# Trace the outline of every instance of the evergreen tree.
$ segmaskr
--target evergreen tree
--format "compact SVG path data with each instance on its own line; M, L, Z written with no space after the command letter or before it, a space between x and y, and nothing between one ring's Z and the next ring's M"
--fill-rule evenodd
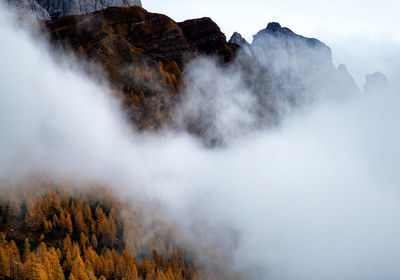
M30 244L28 239L25 239L24 244L23 254L23 258L22 259L24 263L28 260L30 260Z
M65 220L65 226L68 234L71 235L73 232L73 227L70 214L68 213Z
M76 280L87 280L88 278L86 274L86 269L82 259L80 255L78 255L73 263L71 271L71 274L73 274Z
M19 251L17 247L15 242L12 240L11 239L10 246L10 272L11 278L16 278L19 276L21 264Z
M7 252L7 248L4 248L0 247L0 276L5 277L9 277L10 275L9 257L9 255Z

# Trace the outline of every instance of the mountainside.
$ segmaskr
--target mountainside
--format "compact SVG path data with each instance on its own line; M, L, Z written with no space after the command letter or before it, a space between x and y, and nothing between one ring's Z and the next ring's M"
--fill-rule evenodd
M35 1L37 0L6 0L8 7L17 12L20 13L31 16L35 18L47 20L51 19L50 18L50 16L48 12L40 5Z
M102 187L77 187L34 179L30 179L29 183L24 182L24 187L1 183L2 192L0 196L0 279L53 279L57 280L70 279L94 280L115 279L156 279L160 280L187 279L202 279L206 277L194 264L195 259L190 251L185 251L177 245L176 229L149 213L147 204L147 212L139 206L118 200L110 189ZM210 273L207 279L223 279L223 275Z
M176 126L177 106L185 96L185 90L193 87L185 72L186 65L195 59L206 56L215 59L222 68L233 67L243 80L247 90L251 91L257 100L252 110L256 119L265 125L270 125L279 120L281 114L294 108L322 98L342 99L359 94L359 90L343 64L336 69L332 62L331 50L319 40L298 35L287 28L283 28L277 23L269 23L267 28L257 33L251 45L236 32L229 42L216 24L209 18L204 18L189 20L179 23L164 15L149 12L138 6L131 7L113 7L83 15L69 16L45 22L52 44L72 49L77 56L84 60L96 63L103 68L111 84L113 92L124 100L129 117L139 129L155 130L168 125ZM213 137L207 132L211 126L201 113L194 116L180 116L188 130L198 135L205 135L209 138Z
M381 94L387 92L389 87L389 82L387 78L383 73L379 72L377 72L370 74L366 75L366 80L364 85L363 88L364 93L369 94L379 93Z
M259 94L268 93L269 76L261 75L266 71L260 72L253 62L243 59L236 59L236 53L239 48L237 44L228 43L225 36L214 22L209 18L195 19L177 23L165 15L150 13L137 6L125 8L113 7L85 15L75 16L69 16L45 22L52 44L72 49L77 56L84 60L95 63L103 67L112 87L113 91L123 99L130 117L139 129L157 129L166 124L173 124L176 105L180 102L184 90L188 85L189 81L184 78L184 67L189 61L202 56L212 56L222 65L233 65L244 74L246 82L250 87L258 83L264 85L258 89ZM198 121L194 128L193 122L189 125L191 130L201 134L204 129Z
M233 43L238 45L249 55L251 55L251 45L242 37L240 33L236 32L235 31L229 40L230 43Z
M105 76L113 93L121 98L127 114L134 126L140 130L159 130L168 126L180 130L185 130L201 137L210 143L224 142L217 130L221 131L226 124L216 124L214 119L217 114L226 114L218 104L228 100L245 113L252 122L245 121L233 130L248 130L258 126L270 127L279 122L281 118L295 109L325 98L336 100L344 99L361 93L344 65L334 67L330 48L316 38L307 38L297 34L275 22L269 23L267 27L256 34L251 45L236 31L228 42L216 23L208 17L177 22L165 15L149 12L139 6L139 2L125 1L109 1L101 3L86 1L85 6L79 5L74 1L52 1L36 0L41 6L31 2L31 8L45 7L53 19L44 21L45 31L49 34L51 45L72 51L80 60L85 62L87 72L95 79ZM230 90L238 94L224 97L219 102L218 89L233 85L223 85L223 77L237 76L237 85ZM215 60L218 72L208 76L210 64L195 61L203 59ZM241 92L251 93L246 102L240 101ZM59 17L58 16L75 12L84 14ZM111 5L133 6L103 8ZM222 75L219 79L213 80L218 74ZM206 76L208 81L199 82ZM29 0L17 0L24 1L26 7ZM232 120L227 123L241 122ZM195 106L200 101L201 107ZM193 70L199 74L192 75ZM66 10L58 13L61 8Z
M240 129L247 130L255 126L273 126L286 114L297 108L322 98L341 99L350 97L360 93L353 79L344 66L334 67L330 48L318 40L297 35L288 28L283 28L277 23L269 23L267 28L257 33L251 45L238 33L234 34L229 42L216 23L209 18L194 19L178 23L167 16L149 12L138 6L130 7L113 7L83 15L67 16L45 22L46 29L49 33L52 45L72 50L79 59L101 67L110 83L111 91L122 99L129 118L139 130L158 130L167 126L188 131L203 138L209 143L225 142L217 133L208 108L218 111L213 94L214 88L223 86L210 81L214 87L204 87L196 82L186 68L193 60L204 57L212 57L227 75L238 75L242 87L253 95L252 107L246 109L254 120L253 124L240 125ZM195 91L197 100L201 100L203 108L190 108L181 105ZM98 78L98 67L92 68L88 66L88 72ZM180 108L186 108L183 114Z
M335 68L332 61L332 56L330 48L320 41L314 38L307 38L297 34L276 22L270 22L266 28L255 34L251 45L236 32L229 41L239 44L248 54L270 70L274 77L274 87L275 97L294 106L304 103L323 96L335 99L347 98L360 92L352 77L347 71L344 65Z
M56 18L68 15L73 15L86 14L95 11L104 9L108 7L121 6L121 7L132 6L141 6L141 0L87 0L83 1L77 0L6 0L11 7L24 14L30 15L39 19L45 19Z
M121 6L121 7L134 6L136 5L141 7L141 0L88 0L84 1L76 0L51 0L53 1L45 0L36 0L43 8L47 10L52 18L56 18L68 15L72 15L85 14L95 11L104 9L108 7Z

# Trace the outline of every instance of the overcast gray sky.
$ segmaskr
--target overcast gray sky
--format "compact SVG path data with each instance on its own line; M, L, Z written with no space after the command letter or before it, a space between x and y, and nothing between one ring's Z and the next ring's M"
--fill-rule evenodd
M166 14L177 21L193 18L207 16L212 18L221 28L228 38L235 31L240 32L245 38L251 42L252 36L259 30L264 29L269 21L277 21L299 34L310 37L315 37L325 42L333 49L335 64L345 63L356 79L360 83L366 73L377 71L385 71L389 77L393 71L393 65L389 66L388 63L400 56L400 33L398 29L400 22L399 15L400 1L394 0L337 0L333 1L319 0L282 0L278 1L256 0L204 0L200 1L172 0L165 1L155 0L143 0L143 5L147 10Z

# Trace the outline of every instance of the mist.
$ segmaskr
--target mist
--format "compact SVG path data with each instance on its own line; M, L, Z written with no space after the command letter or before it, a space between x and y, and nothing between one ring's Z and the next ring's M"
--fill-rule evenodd
M133 131L118 101L108 93L106 80L103 85L90 80L70 56L54 60L46 43L35 41L29 33L17 28L11 16L2 11L0 15L0 35L3 40L0 55L0 177L9 179L40 172L59 179L82 183L97 182L110 185L127 197L143 196L158 200L166 207L165 218L183 227L189 239L201 238L198 243L214 240L225 250L230 250L234 258L233 270L251 279L398 279L400 275L400 196L398 167L400 163L400 133L398 129L400 98L395 90L359 96L338 102L326 100L286 117L279 126L250 132L240 137L239 129L251 120L247 114L253 101L236 74L206 63L206 69L213 69L218 72L215 88L217 107L212 109L228 119L216 118L213 128L232 139L226 147L209 149L198 140L184 133L142 134ZM209 77L202 76L205 71L192 65L192 73L200 88L209 86ZM218 106L233 90L236 97L231 103ZM236 234L225 234L224 228L228 228Z

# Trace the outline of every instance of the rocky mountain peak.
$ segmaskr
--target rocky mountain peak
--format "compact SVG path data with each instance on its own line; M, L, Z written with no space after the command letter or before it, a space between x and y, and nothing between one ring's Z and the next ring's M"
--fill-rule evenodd
M290 68L297 67L296 72L301 71L310 67L333 67L331 52L330 48L320 41L314 38L308 38L297 34L290 30L289 28L283 27L277 22L270 22L267 26L267 28L259 31L253 38L252 47L259 59L262 64L270 67L277 72L285 71L286 73L288 67Z
M234 32L229 41L229 43L234 43L239 45L240 46L247 44L249 43L244 39L240 33L236 32Z
M382 92L387 90L389 85L389 82L385 74L384 74L380 72L375 72L375 73L367 75L365 76L366 80L363 89L366 94Z
M317 97L323 93L330 98L339 99L354 94L358 94L359 90L351 76L344 65L339 66L338 70L333 64L332 59L331 49L322 42L314 38L308 38L295 33L287 27L283 27L277 22L269 22L266 28L261 30L253 37L253 41L250 45L246 45L239 33L232 36L231 41L241 46L243 50L247 53L261 65L267 68L272 73L274 90L280 94L276 97L282 99L293 105L297 105Z
M236 32L235 31L228 42L230 43L239 45L248 55L251 55L251 45L244 39L240 33Z
M268 23L268 24L266 29L272 31L277 31L281 29L282 28L280 24L277 22L272 22Z
M235 46L228 46L227 43L226 38L224 34L219 27L212 19L207 17L189 20L178 23L178 25L182 31L187 41L197 49L200 53L216 55L223 58L224 61L229 61L233 59Z

